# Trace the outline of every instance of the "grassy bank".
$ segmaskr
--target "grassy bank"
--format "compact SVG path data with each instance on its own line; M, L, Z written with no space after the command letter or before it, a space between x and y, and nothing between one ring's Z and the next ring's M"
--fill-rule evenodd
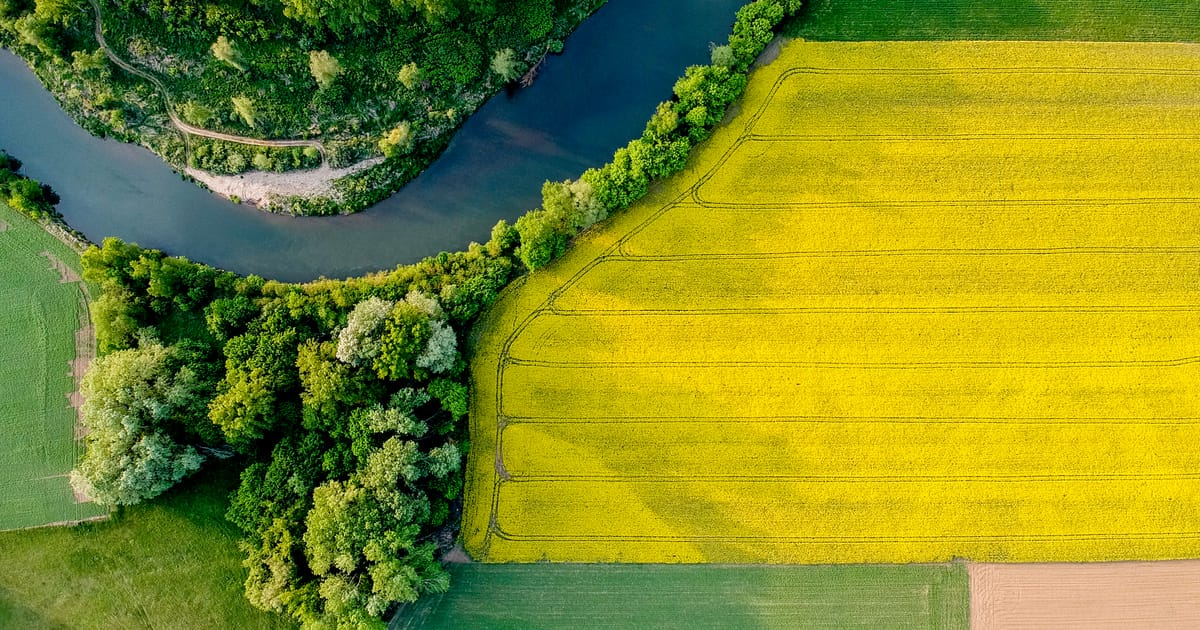
M264 629L292 627L281 617L256 610L243 597L244 571L236 544L237 530L224 519L228 494L237 481L235 470L214 468L152 503L125 510L110 521L79 526L0 533L0 628L138 628L209 629L213 628Z

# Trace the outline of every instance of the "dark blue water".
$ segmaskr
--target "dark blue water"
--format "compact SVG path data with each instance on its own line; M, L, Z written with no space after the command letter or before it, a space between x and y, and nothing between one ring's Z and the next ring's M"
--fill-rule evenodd
M512 220L539 204L542 181L573 178L587 168L605 163L615 149L639 134L657 103L669 97L672 85L687 65L707 62L710 42L724 42L741 0L611 0L567 40L564 55L549 57L532 87L492 98L465 123L441 158L396 195L356 215L318 218L277 216L233 204L182 180L156 156L141 148L94 137L72 123L17 56L0 50L0 146L24 161L27 175L51 184L63 199L59 208L68 222L95 242L113 236L237 272L287 281L347 277L411 262L441 251L462 249L472 240L483 242L498 219Z

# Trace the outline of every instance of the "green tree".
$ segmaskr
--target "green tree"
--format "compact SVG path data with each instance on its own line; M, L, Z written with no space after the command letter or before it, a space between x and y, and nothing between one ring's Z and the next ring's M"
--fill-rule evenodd
M460 14L460 0L392 0L393 5L399 8L411 10L415 12L427 22L434 25L443 24L454 20Z
M544 266L557 257L565 250L569 237L561 231L561 227L547 211L539 208L526 213L517 219L515 229L519 233L521 245L515 252L528 269L535 270Z
M285 16L302 22L314 27L326 29L340 37L352 35L362 35L379 25L389 4L378 0L281 0Z
M394 307L385 321L383 332L380 338L380 352L374 363L375 371L381 379L396 380L411 377L418 357L423 351L431 333L428 315L408 302L400 302Z
M83 380L82 391L85 401L82 410L83 420L88 429L85 453L78 466L70 475L73 487L102 505L129 505L157 496L200 467L203 458L192 446L180 446L168 433L169 426L178 420L177 415L185 411L176 401L189 398L197 383L190 369L173 364L174 351L157 344L149 344L141 348L118 351L97 359Z
M324 89L330 87L339 75L343 74L343 68L339 61L326 51L322 50L320 51L310 51L309 56L309 65L310 71L320 88Z
M267 371L261 368L248 368L240 365L228 370L220 392L211 402L208 416L224 433L229 442L235 446L244 447L254 440L263 436L275 421L276 401L271 378Z

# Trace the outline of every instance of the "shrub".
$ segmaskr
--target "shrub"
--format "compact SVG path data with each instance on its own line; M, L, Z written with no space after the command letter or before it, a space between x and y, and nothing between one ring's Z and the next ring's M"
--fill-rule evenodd
M409 121L402 121L395 127L385 134L378 143L378 147L385 157L390 158L394 158L410 152L413 148L414 144L414 140L412 126Z

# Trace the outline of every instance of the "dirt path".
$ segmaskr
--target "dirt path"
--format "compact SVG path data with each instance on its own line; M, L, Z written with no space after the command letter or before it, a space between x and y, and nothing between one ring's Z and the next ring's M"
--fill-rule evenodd
M81 277L73 270L61 260L48 251L43 251L39 254L49 260L52 269L58 273L60 277L61 284L81 282Z
M189 135L192 135L242 144L267 147L313 147L319 151L324 162L326 155L323 143L317 140L268 140L246 137L203 129L187 123L180 118L176 113L168 91L162 81L150 73L135 67L118 56L109 46L104 38L102 30L102 15L98 0L89 0L95 12L95 27L94 32L97 42L110 60L116 65L128 72L144 79L153 84L163 98L166 111L172 124L184 134L185 146L189 159L191 151Z
M1200 628L1200 560L1087 564L987 564L969 565L971 600L971 629L978 630L1123 629L1127 628L1188 629Z

